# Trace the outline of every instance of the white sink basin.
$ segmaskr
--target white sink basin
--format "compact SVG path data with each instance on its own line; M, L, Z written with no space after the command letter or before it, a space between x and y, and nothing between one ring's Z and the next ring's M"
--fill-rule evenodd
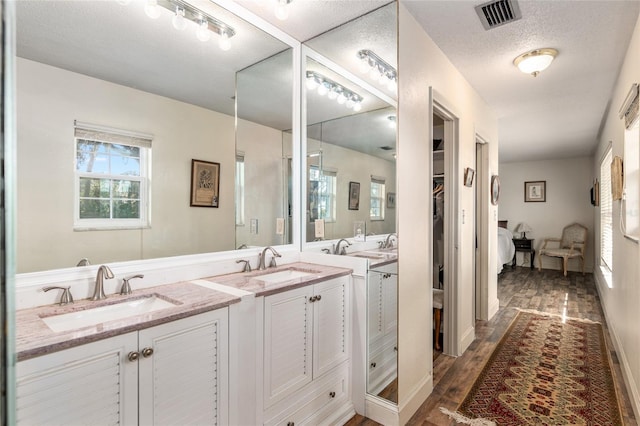
M310 272L303 271L292 269L290 269L262 275L260 275L253 278L257 280L263 281L270 284L288 281L291 280L311 275L314 273Z
M93 325L99 324L105 322L153 312L159 310L176 306L177 305L153 295L150 296L127 300L119 303L58 315L42 318L46 325L55 332L67 331Z

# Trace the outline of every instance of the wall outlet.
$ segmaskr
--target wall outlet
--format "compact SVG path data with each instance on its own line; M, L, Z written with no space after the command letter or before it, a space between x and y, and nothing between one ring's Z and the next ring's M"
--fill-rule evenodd
M325 224L323 219L316 219L315 222L315 238L324 238L325 232Z
M251 219L250 222L250 234L258 234L258 219Z

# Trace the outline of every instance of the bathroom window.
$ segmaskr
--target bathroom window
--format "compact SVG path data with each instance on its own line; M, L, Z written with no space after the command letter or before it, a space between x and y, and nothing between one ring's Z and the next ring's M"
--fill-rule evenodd
M309 167L309 207L310 221L317 219L324 219L325 222L335 222L336 218L336 203L337 171L324 169L322 170L316 166Z
M600 264L605 277L609 276L613 268L612 259L613 261L613 219L611 185L611 173L612 149L610 146L601 162L600 169L601 188L600 195Z
M633 123L626 128L624 139L624 174L625 194L623 206L624 210L624 223L625 235L637 241L640 237L640 197L639 199L640 188L640 119L636 118Z
M385 179L380 177L371 176L370 204L370 220L384 220L385 202Z
M238 152L236 155L236 165L235 188L235 199L236 207L235 216L236 226L244 226L245 222L245 170L244 153Z
M79 230L139 228L148 226L149 222L148 214L149 166L151 151L151 136L97 126L75 123L75 208L74 229Z

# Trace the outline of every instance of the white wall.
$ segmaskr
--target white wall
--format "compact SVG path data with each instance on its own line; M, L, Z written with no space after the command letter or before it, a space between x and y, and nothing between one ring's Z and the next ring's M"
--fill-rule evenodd
M366 224L366 233L381 234L388 234L396 231L396 209L387 207L385 200L385 219L380 221L371 221L369 209L370 203L370 187L371 175L385 178L385 192L396 192L396 163L336 145L322 142L317 140L308 139L307 152L322 150L323 160L323 167L337 172L336 207L336 222L325 222L325 239L350 238L354 236L353 222L363 220ZM349 182L360 182L360 201L358 210L348 210ZM313 241L312 225L308 223L307 240Z
M619 230L620 201L613 201L613 208L613 271L610 289L599 267L595 267L595 275L601 300L607 319L608 326L616 346L617 353L622 365L636 418L640 418L640 334L637 329L640 322L640 286L638 278L640 274L640 251L637 244L623 237ZM618 116L618 112L632 84L640 82L640 17L639 17L617 82L611 97L611 107L602 128L598 146L593 160L592 173L599 177L600 161L611 141L614 155L623 157L624 125ZM596 259L599 259L600 245L599 209L595 210L595 237ZM601 186L601 191L609 190Z
M35 271L74 266L81 257L88 257L95 264L135 259L142 259L234 249L236 240L234 215L235 135L234 117L166 98L17 57L18 230L17 235L18 263L17 272ZM151 228L142 230L94 231L73 232L74 144L74 120L123 129L153 134L151 213ZM189 207L191 159L219 162L221 166L219 208ZM281 151L281 132L254 124L248 125L251 142L262 149L276 146L278 159ZM264 170L261 161L273 166L273 159L261 151L250 170ZM275 226L275 215L261 221L261 230L274 234L266 225ZM276 176L278 184L265 180L257 180L272 188L279 185L280 176ZM276 195L278 189L260 190L256 191ZM245 151L252 152L251 144L245 144ZM261 208L266 215L266 204L262 202Z
M593 158L589 157L539 161L500 163L501 194L499 204L499 220L509 220L508 227L518 239L521 234L514 231L518 224L525 222L533 229L526 237L535 239L534 243L537 253L541 247L544 238L561 236L563 227L574 222L580 223L588 227L588 236L585 259L585 270L591 273L593 266L594 240L594 215L595 209L590 202L590 191L594 178L592 170ZM546 202L524 202L524 185L525 181L546 181ZM542 265L544 269L562 269L561 259L544 257ZM528 254L517 252L517 265L529 264ZM568 270L581 271L581 266L579 260L570 260ZM537 256L533 267L539 266ZM556 244L549 247L557 247Z
M461 340L459 350L465 350L462 340L472 339L475 321L473 314L473 293L474 222L470 217L463 223L461 211L473 212L475 194L470 188L462 187L463 167L475 168L476 132L489 142L489 176L498 172L498 144L497 121L493 113L414 19L401 2L399 6L399 71L398 146L397 173L398 185L399 259L399 379L400 423L404 424L431 391L432 369L432 292L431 288L432 248L431 212L432 208L430 145L432 119L429 106L429 87L434 86L439 100L458 117L459 160L458 164L457 219L459 230L457 260L459 268L454 299L458 309L457 333ZM492 207L485 218L491 237L485 251L490 272L489 304L497 309L497 281L495 271L495 252L497 234L496 209Z

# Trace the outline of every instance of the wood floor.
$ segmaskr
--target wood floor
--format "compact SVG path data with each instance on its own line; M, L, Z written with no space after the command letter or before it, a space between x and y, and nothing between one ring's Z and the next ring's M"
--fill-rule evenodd
M439 406L454 411L462 401L495 347L517 313L516 308L532 309L549 313L564 314L569 317L584 318L602 323L611 353L614 378L622 407L623 420L627 426L637 426L630 403L628 394L625 390L619 362L612 345L592 274L569 273L568 277L564 277L560 271L547 270L537 271L522 266L512 270L508 267L498 279L498 295L500 302L500 310L491 321L476 321L476 339L461 357L455 358L441 354L434 362L434 391L410 420L407 425L455 425L456 423L440 412ZM346 424L350 426L362 425L369 426L379 424L361 416L356 416Z

